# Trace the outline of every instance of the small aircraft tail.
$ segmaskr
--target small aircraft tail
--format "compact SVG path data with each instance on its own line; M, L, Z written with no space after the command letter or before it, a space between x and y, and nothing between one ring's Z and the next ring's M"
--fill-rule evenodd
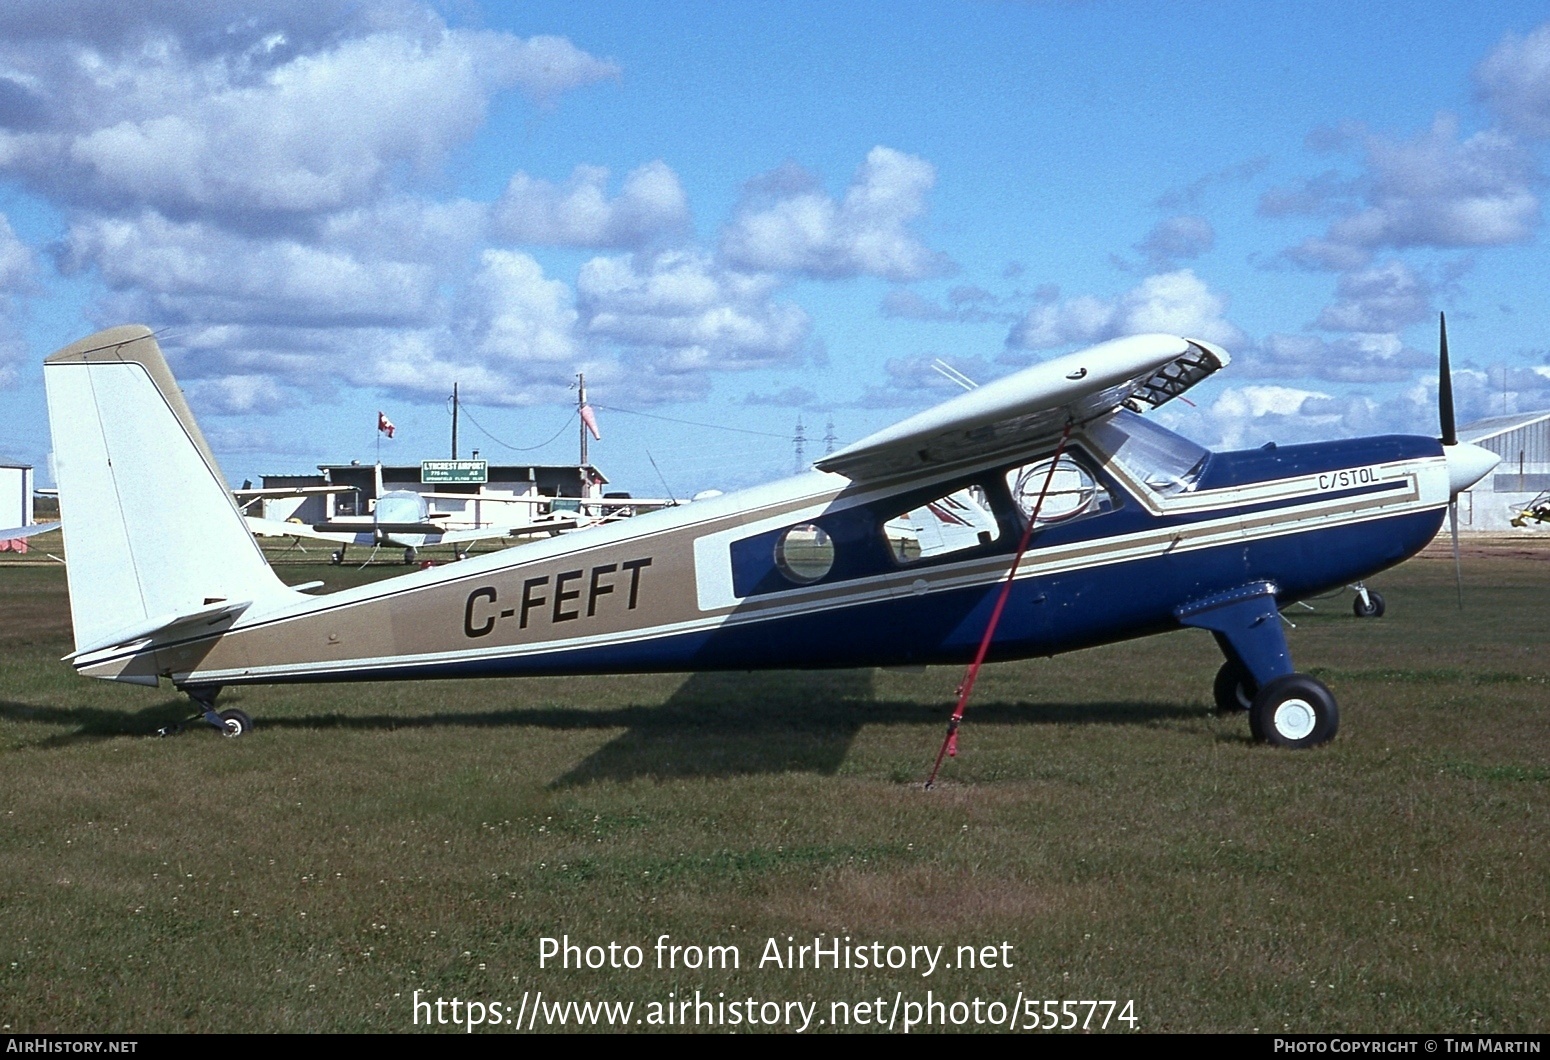
M244 523L216 461L171 374L151 330L134 324L105 330L62 349L45 359L44 372L65 542L69 591L77 656L220 614L231 615L260 600L275 601L292 593L278 580Z

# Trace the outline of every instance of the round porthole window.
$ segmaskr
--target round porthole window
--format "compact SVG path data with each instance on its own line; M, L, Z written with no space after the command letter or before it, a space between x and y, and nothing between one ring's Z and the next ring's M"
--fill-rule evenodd
M834 564L834 549L832 540L824 530L815 524L800 524L786 530L777 540L774 551L776 565L784 576L795 583L804 585L813 583L828 575Z
M1008 484L1015 499L1025 515L1031 515L1048 480L1048 489L1039 508L1038 520L1040 524L1064 521L1093 510L1104 496L1104 490L1083 467L1063 455L1056 464L1052 476L1049 459L1015 469L1008 474Z

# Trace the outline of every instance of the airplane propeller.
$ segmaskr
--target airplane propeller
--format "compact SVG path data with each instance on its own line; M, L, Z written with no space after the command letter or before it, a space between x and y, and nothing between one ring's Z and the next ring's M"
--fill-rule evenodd
M1448 347L1445 313L1439 312L1440 335L1439 386L1438 403L1442 446L1447 447L1458 445ZM1463 610L1462 576L1459 538L1457 493L1453 491L1450 495L1449 517L1459 610Z

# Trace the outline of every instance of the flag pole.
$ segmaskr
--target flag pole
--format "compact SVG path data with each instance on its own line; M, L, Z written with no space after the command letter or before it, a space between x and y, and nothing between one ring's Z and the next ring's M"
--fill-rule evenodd
M582 410L586 407L586 397L584 373L578 373L578 414L581 419L579 426L579 450L580 456L579 463L582 468L588 465L588 443L587 436L588 430Z

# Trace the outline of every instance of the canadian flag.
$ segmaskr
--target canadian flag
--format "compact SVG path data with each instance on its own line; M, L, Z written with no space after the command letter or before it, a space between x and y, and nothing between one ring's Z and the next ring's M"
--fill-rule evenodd
M601 439L594 410L589 404L581 405L580 412L580 416L583 422L595 439L600 441Z
M385 413L379 410L377 427L378 431L384 433L391 439L394 435L396 429L394 424L386 417Z

